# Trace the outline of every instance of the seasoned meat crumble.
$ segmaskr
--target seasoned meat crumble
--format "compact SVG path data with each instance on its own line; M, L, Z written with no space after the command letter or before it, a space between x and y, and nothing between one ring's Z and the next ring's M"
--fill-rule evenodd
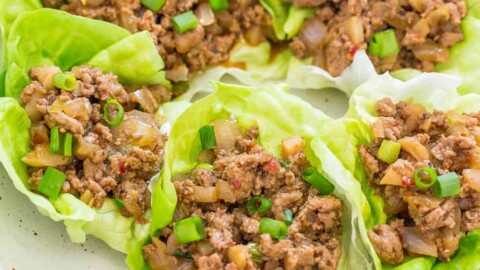
M367 174L368 182L385 201L384 210L388 217L388 224L376 225L368 234L381 261L392 264L402 263L407 254L414 256L423 255L437 257L443 261L448 261L458 248L460 238L466 233L480 228L480 224L478 220L480 191L479 180L480 127L478 114L459 114L453 111L445 112L437 111L429 112L421 105L401 101L395 104L388 98L376 102L375 109L379 119L371 126L375 139L371 145L360 147L359 152ZM459 179L451 182L460 186L458 194L442 195L435 185L431 187L420 185L416 182L414 173L418 172L418 179L433 179L430 175L426 174L427 170L437 175L435 184L445 175L456 175ZM378 157L379 149L384 141L393 141L399 144L401 150L397 160L389 164ZM453 184L447 192L456 189Z
M287 167L280 166L280 160L257 144L258 129L253 128L245 136L237 138L234 148L226 150L215 150L212 171L201 168L195 169L190 174L174 176L174 183L178 196L178 202L173 221L177 222L191 216L201 217L205 224L205 237L201 240L185 244L179 244L172 229L172 224L161 230L159 238L153 238L152 243L144 247L143 252L152 269L309 269L317 267L321 269L336 269L341 255L341 245L338 238L341 231L342 201L332 195L320 195L317 190L301 179L301 172L309 166L302 149L288 156L282 164L289 163ZM276 239L269 234L260 232L260 223L263 218L270 218L280 221L285 220L285 209L291 210L293 214L292 224L288 226L288 235L283 239ZM271 201L271 210L259 213L253 213L248 210L247 203L253 196L260 196Z
M162 86L140 86L127 89L119 83L116 76L110 73L105 74L99 69L86 66L78 66L64 74L73 75L76 81L73 89L68 91L55 87L52 81L53 76L62 72L58 67L40 67L32 68L30 75L33 81L22 91L20 99L32 121L31 132L31 146L33 150L22 159L29 167L30 176L29 185L32 190L37 190L45 174L47 167L53 167L66 175L66 180L61 188L61 193L70 193L92 207L101 208L106 197L117 198L123 205L122 213L126 216L140 217L149 207L150 195L147 186L151 177L159 171L163 161L163 149L166 137L160 133L160 122L151 114L161 103L170 100L171 93ZM115 127L105 121L104 106L109 100L114 100L122 106L125 112L122 121ZM73 135L72 154L56 153L51 151L53 133L52 129L57 129L60 136ZM120 113L115 105L107 105L109 118Z

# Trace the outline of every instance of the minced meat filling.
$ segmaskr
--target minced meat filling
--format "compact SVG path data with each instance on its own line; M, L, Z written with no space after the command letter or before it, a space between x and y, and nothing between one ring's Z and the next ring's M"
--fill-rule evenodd
M384 211L388 216L388 224L375 225L368 235L382 261L392 264L401 263L407 254L413 256L424 255L437 257L444 261L448 261L458 248L460 238L466 233L480 228L479 216L480 210L479 157L480 149L480 114L459 114L452 111L446 112L436 111L429 113L422 105L403 102L395 104L389 99L383 99L376 103L375 109L379 118L371 127L376 140L369 146L361 146L359 150L368 178L368 183L385 200ZM415 170L422 170L426 165L434 170L439 177L452 172L458 176L460 189L458 194L443 197L436 191L434 186L426 188L417 186L414 175ZM376 157L383 140L395 141L402 146L397 160L389 164Z
M317 267L321 269L336 269L341 253L341 248L338 236L341 232L342 202L332 195L323 196L314 188L301 179L301 173L309 164L302 150L288 156L281 164L290 164L284 167L280 164L280 160L257 144L256 137L259 131L254 128L249 131L246 136L239 136L233 149L215 151L216 155L213 161L213 172L202 168L196 169L189 174L174 176L174 183L178 196L178 202L173 223L190 216L200 216L205 224L205 236L202 240L185 244L178 244L172 229L172 224L161 231L159 238L153 238L152 243L144 247L144 256L153 269L311 269ZM281 221L285 220L285 209L290 209L293 214L293 222L288 227L288 237L278 240L267 233L260 234L259 226L261 218L270 218ZM252 213L247 210L247 202L253 196L260 196L269 199L272 203L271 209L262 213Z
M126 216L140 217L150 205L150 196L147 186L151 177L159 171L162 163L164 144L167 138L160 133L160 123L150 112L155 111L160 103L170 100L171 93L162 86L140 86L127 89L119 83L116 76L110 73L105 74L99 69L86 66L77 66L65 74L73 75L76 80L76 87L71 91L62 90L55 87L52 79L54 75L62 71L57 67L34 67L29 74L33 81L23 90L20 99L33 123L30 130L32 151L22 159L29 167L30 178L29 183L32 190L36 191L48 167L53 167L66 174L66 180L61 188L61 193L70 193L92 207L101 208L106 197L119 198L123 204L122 213ZM60 137L68 133L73 135L73 147L71 156L52 152L50 148L53 127L58 128ZM106 101L113 99L120 103L125 111L123 120L115 127L106 122L103 108ZM119 112L115 105L109 105L108 109L110 118Z
M448 61L450 47L464 39L460 24L467 12L466 3L461 0L391 0L387 1L373 0L369 1L351 0L284 0L299 8L316 8L316 16L305 21L300 31L289 43L294 55L300 58L313 57L313 64L322 67L335 76L340 75L351 63L357 50L367 49L375 34L393 28L400 49L398 53L386 56L369 55L378 72L407 68L414 68L424 71L434 71L434 64ZM208 2L196 0L187 0L181 1L167 0L161 10L155 14L143 7L139 0L119 0L115 1L95 0L69 0L65 2L58 0L43 0L45 6L59 8L71 13L88 17L105 20L119 25L133 32L144 30L152 31L154 41L166 64L167 78L173 82L186 81L189 73L201 71L208 65L217 64L228 60L228 52L241 34L249 44L255 45L266 39L278 43L273 32L271 17L257 0L230 0L228 10L213 14L214 18L205 15L209 12L200 12ZM171 20L173 16L189 10L193 10L207 20L200 19L200 25L195 29L179 35L173 30Z
M460 26L461 20L466 16L467 10L465 1L457 0L390 0L386 1L374 0L367 1L351 0L326 0L322 1L302 0L293 1L293 3L300 2L304 5L320 3L316 16L305 23L298 36L293 39L290 46L297 57L313 56L314 64L324 68L334 76L340 75L350 64L356 51L360 49L367 49L374 34L389 29L393 29L401 49L399 53L382 58L369 54L378 72L382 73L385 71L403 68L415 68L424 71L434 71L434 64L448 61L450 47L464 38Z
M139 31L146 30L150 31L157 48L165 63L167 79L174 82L187 81L189 74L201 71L208 65L217 64L229 59L228 53L240 35L245 32L247 40L252 44L257 44L263 41L266 35L274 36L270 17L257 0L230 0L228 10L213 13L208 6L208 2L195 0L166 0L164 5L158 13L154 13L141 5L140 0L119 0L115 1L93 0L82 1L78 0L59 1L55 0L43 0L44 4L48 7L60 8L71 13L91 18L100 19L120 25L133 33ZM202 17L199 17L199 25L195 29L182 34L175 32L171 20L174 16L192 9L197 15L203 13ZM201 12L205 7L203 2L210 12Z

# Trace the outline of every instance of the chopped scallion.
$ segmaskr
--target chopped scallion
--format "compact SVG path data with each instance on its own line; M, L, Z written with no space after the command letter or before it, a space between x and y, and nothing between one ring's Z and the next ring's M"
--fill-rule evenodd
M258 243L250 242L247 245L249 252L252 256L252 260L256 263L258 264L262 264L263 260L262 259L262 253L259 251L258 246L259 246Z
M397 142L388 140L383 140L377 153L376 157L382 161L390 164L395 162L397 160L400 153L401 148L401 144Z
M393 29L389 29L384 31L380 32L374 34L372 39L369 44L368 49L369 53L376 56L383 58L396 54L400 51L400 48Z
M262 213L270 210L272 206L272 202L267 198L258 196L253 196L255 197L250 198L248 202L247 203L247 210L251 213Z
M193 216L179 221L174 224L174 232L177 242L181 244L184 244L200 240L204 238L204 225L203 220L197 216Z
M181 33L183 33L193 29L197 27L198 23L198 20L194 13L190 9L190 11L177 15L172 18L172 23L174 28L176 32Z
M62 89L66 91L72 91L75 87L77 82L75 76L71 74L62 73L58 73L53 76L53 82L54 86L60 89Z
M303 171L302 176L303 179L318 190L322 195L327 195L331 194L334 190L335 189L334 185L330 183L330 182L325 175L320 173L313 167L308 167Z
M228 9L229 5L228 0L209 0L210 6L213 12L219 12Z
M52 153L56 154L59 153L60 147L60 133L58 127L54 126L55 127L51 127L50 132L50 143L49 152Z
M291 225L293 221L293 213L290 209L286 209L284 212L285 222L287 225Z
M216 145L216 141L214 127L211 125L206 125L208 126L204 126L199 129L200 138L201 142L202 150L211 149L215 147Z
M122 200L119 198L114 198L114 201L116 205L120 208L124 208L125 207Z
M270 236L276 239L284 239L288 236L287 226L284 222L276 220L269 218L262 218L260 221L259 230L260 234L270 234Z
M460 181L458 175L454 172L450 172L450 173L442 175L437 177L437 180L434 186L434 188L436 195L443 198L456 195L460 193Z
M156 13L157 12L159 11L164 4L165 2L165 0L141 0L141 3L150 10Z
M430 167L426 166L419 168L414 171L414 180L417 187L423 189L428 188L434 185L437 180L437 174L435 170Z
M114 99L108 99L104 105L103 110L104 115L104 119L110 126L114 127L118 127L121 123L123 121L124 115L124 110L123 106L116 100ZM117 108L117 113L116 115L112 120L109 113L109 106L114 104Z
M66 179L66 175L52 167L48 167L45 172L37 188L38 191L48 196L49 198L53 199L57 198L63 184Z
M70 133L66 133L64 138L63 145L63 155L66 156L72 156L73 137L74 136Z

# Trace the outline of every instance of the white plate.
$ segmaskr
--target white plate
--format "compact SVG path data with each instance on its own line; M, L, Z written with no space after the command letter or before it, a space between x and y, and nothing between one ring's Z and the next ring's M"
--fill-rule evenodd
M75 244L70 242L63 223L53 221L39 214L36 209L25 196L16 191L1 164L0 166L0 269L8 270L17 269L15 270L34 269L38 270L45 269L51 270L64 269L74 270L79 269L107 269L111 270L122 269L127 269L124 255L111 249L101 241L90 237L85 244ZM344 94L334 89L330 90L298 90L293 92L333 117L341 117L347 108L347 100Z

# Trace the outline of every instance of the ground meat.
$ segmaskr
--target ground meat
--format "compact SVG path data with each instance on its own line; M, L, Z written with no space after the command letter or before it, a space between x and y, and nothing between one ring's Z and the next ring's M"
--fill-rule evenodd
M390 227L391 226L384 224L376 225L372 230L368 231L368 236L374 247L377 254L383 262L394 264L398 264L404 261L404 257L402 243L399 236L398 232Z
M430 1L415 2L405 1L378 1L304 0L294 0L293 4L301 7L314 6L319 7L313 20L317 20L325 29L324 39L313 44L310 36L313 31L317 32L320 27L316 27L317 31L310 29L309 23L305 23L300 31L298 38L294 38L290 46L297 57L314 56L314 63L324 68L335 76L340 75L350 64L357 50L367 48L375 33L389 29L393 29L401 50L398 54L382 58L369 54L378 72L403 68L414 68L426 71L433 71L435 63L448 61L450 47L463 39L463 34L459 24L466 15L466 5L464 1L456 0Z
M268 33L273 32L270 17L257 0L230 0L228 10L215 13L216 20L211 24L205 25L199 25L196 29L180 34L175 32L171 22L171 18L185 11L198 9L200 2L195 0L186 1L167 0L159 12L154 13L141 5L139 0L127 1L87 1L69 0L64 3L49 0L44 2L45 6L59 8L68 12L86 17L105 20L121 26L132 32L147 30L151 32L153 40L166 65L166 78L175 82L188 80L189 75L203 70L206 66L223 62L227 60L229 51L242 33L254 28L260 29L258 38L261 42Z
M394 264L403 262L403 248L409 252L419 255L435 256L444 261L448 261L458 248L460 239L465 233L480 228L478 207L480 200L479 188L468 177L477 177L480 171L476 170L479 162L476 155L479 151L477 132L479 128L478 114L458 114L454 112L427 112L422 105L405 102L394 104L391 100L383 99L376 103L375 107L378 119L372 126L372 131L375 138L369 146L359 146L359 154L367 174L367 182L384 200L384 212L392 220L399 219L403 222L392 222L388 225L377 225L369 232L369 236L379 257L385 262ZM434 188L419 188L413 180L415 170L421 169L426 166L432 168L438 176L453 172L459 177L460 193L444 198L439 196ZM390 165L375 156L384 139L398 142L402 146L397 160ZM418 249L420 241L422 249ZM403 235L398 239L398 234Z
M31 73L33 81L20 96L33 123L31 129L33 150L49 149L51 129L57 127L61 138L72 135L75 145L72 150L73 157L55 168L66 174L67 178L61 189L61 193L70 193L92 207L101 208L106 197L117 198L123 201L125 207L121 212L126 216L140 217L149 206L150 195L147 190L147 185L151 177L159 171L162 163L163 148L166 137L160 133L160 125L153 115L132 109L139 105L136 101L130 98L129 90L119 83L116 76L110 73L104 74L100 69L87 66L72 67L72 73L77 79L77 86L70 92L56 89L51 82L52 76L61 70L55 67L35 67ZM107 99L116 99L126 111L120 125L113 127L106 122L103 108ZM150 93L149 98L156 104L152 110L156 110L158 106L155 96L161 101L169 99L169 95L164 93L161 86L140 86L142 90ZM30 188L36 190L46 168L41 167L31 172ZM117 106L111 106L107 108L110 119L117 114ZM35 167L35 163L26 164Z
M301 150L288 156L289 166L281 167L280 160L257 144L258 128L252 128L246 132L244 137L238 137L234 148L227 150L214 149L213 171L202 169L196 169L187 174L180 174L173 178L178 197L178 205L173 222L195 215L202 218L205 225L205 240L178 246L181 250L188 251L198 269L226 269L230 270L245 269L337 269L341 254L341 246L338 237L342 230L341 221L343 209L342 202L334 196L321 196L315 188L308 186L300 177L304 168L311 166ZM275 239L269 234L260 234L260 226L263 218L286 220L284 215L286 208L293 212L293 221L287 230L287 237L283 239ZM272 203L271 209L261 213L254 213L247 210L247 203L254 195L268 198ZM166 230L166 235L161 235L160 239L166 241L167 246L171 243L172 233L170 224ZM148 245L148 250L154 247L155 243ZM252 248L257 252L248 252ZM173 255L173 251L166 255Z

